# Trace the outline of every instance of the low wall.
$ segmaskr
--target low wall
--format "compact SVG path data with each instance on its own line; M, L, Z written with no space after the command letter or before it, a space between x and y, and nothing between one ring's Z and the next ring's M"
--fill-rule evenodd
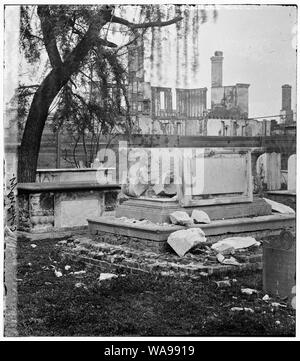
M18 184L18 230L33 233L43 233L58 230L66 230L82 228L88 226L87 218L100 216L114 209L117 203L117 198L120 187L116 184L102 185L87 182L57 183L48 182L46 183L24 183Z

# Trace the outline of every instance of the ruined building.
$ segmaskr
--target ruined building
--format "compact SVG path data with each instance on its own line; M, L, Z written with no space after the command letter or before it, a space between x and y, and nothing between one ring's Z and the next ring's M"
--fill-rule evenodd
M248 119L248 92L249 84L240 83L234 84L236 85L223 86L223 52L217 50L212 58L211 56L211 109L210 116L215 118L234 119Z
M248 118L248 92L249 84L239 83L227 86L223 86L223 53L217 50L211 60L211 110L207 108L207 87L192 89L173 88L161 86L153 86L145 80L144 57L144 45L142 41L131 46L128 56L129 82L128 94L130 102L132 119L140 133L147 134L188 135L235 136L253 136L270 135L271 129L271 122L267 120L260 121Z
M207 88L185 89L174 89L167 87L153 87L150 83L145 81L144 74L144 44L141 42L131 47L128 56L129 83L128 94L130 102L132 118L142 134L169 134L188 135L199 134L199 120L203 116L207 109Z

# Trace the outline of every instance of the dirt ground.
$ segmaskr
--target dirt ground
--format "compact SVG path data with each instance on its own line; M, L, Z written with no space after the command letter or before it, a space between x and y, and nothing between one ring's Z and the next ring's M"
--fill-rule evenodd
M157 274L136 274L122 273L113 278L99 281L101 270L89 269L82 263L62 258L56 240L48 240L32 241L19 239L17 251L18 261L17 279L18 283L18 336L25 336L295 336L295 311L286 303L272 298L268 301L261 300L264 295L262 288L262 271L239 273L235 275L230 274L230 278L212 276L193 279L187 277L179 278ZM259 291L250 295L241 292L241 288L250 288Z

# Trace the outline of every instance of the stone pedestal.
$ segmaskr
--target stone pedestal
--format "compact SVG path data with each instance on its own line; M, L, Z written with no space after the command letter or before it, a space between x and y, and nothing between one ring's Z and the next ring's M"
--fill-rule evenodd
M67 183L53 183L47 182L45 183L24 183L18 185L18 203L19 215L18 230L31 233L46 233L61 230L70 230L81 229L87 226L87 218L99 216L105 213L106 209L110 210L115 207L117 195L119 189L119 185L103 185L80 182Z
M125 217L140 220L146 219L154 223L170 223L169 215L175 211L184 211L191 215L193 209L199 209L207 213L211 220L230 219L244 217L263 216L272 214L271 207L262 198L254 198L253 202L232 204L216 205L185 207L181 207L176 199L164 198L149 198L142 197L138 198L133 198L126 201L117 207L116 212L116 217Z

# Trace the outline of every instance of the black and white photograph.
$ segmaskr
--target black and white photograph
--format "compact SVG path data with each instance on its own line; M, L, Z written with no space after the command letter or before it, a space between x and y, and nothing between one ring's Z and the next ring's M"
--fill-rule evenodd
M1 300L1 340L110 340L98 356L128 359L167 356L173 360L199 356L191 340L296 340L298 335L296 317L296 167L298 3L205 2L179 3L65 2L6 2L1 7L2 97L1 101L2 201L2 233L1 258L3 282ZM147 347L130 347L130 341L149 340ZM150 341L164 341L165 346L152 345ZM118 341L128 342L128 347L118 347Z

